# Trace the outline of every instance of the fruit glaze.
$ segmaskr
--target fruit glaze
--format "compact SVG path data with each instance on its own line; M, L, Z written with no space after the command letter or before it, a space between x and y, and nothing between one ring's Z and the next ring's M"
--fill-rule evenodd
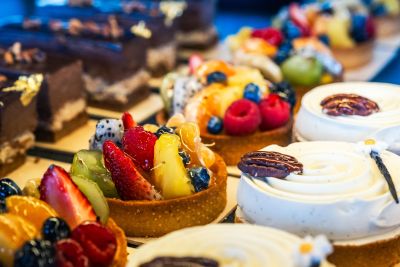
M325 234L330 240L337 241L365 242L386 234L393 236L400 231L400 205L396 204L390 192L382 171L370 155L371 151L378 153L392 178L396 188L400 187L400 171L397 167L400 163L400 157L392 153L382 149L383 144L372 142L363 142L355 144L342 142L306 142L294 143L286 147L269 146L262 150L268 155L275 153L280 153L287 156L277 157L268 157L264 155L248 155L253 161L249 161L244 157L239 166L244 172L241 177L237 197L240 209L239 216L252 223L281 229L300 236L320 234ZM266 168L286 170L286 175L278 176L272 171L265 173L254 171L260 169L266 171ZM249 166L253 167L252 172L248 171Z
M325 257L332 252L332 247L324 236L319 236L315 238L308 237L303 239L291 234L278 230L270 228L241 224L237 225L229 224L190 228L172 233L158 240L142 246L136 251L132 261L133 266L147 267L164 266L163 263L168 263L172 266L206 266L211 267L222 266L249 266L256 267L267 266L294 267L331 266L325 261Z
M373 135L376 131L393 126L400 125L400 87L396 85L377 83L350 82L348 83L339 83L326 85L318 87L306 94L302 101L301 107L295 122L294 131L295 138L300 141L310 141L329 140L355 142L365 139ZM365 100L352 103L348 99L344 102L337 102L336 108L347 110L334 115L335 111L330 112L325 102L330 98L341 94L351 94Z

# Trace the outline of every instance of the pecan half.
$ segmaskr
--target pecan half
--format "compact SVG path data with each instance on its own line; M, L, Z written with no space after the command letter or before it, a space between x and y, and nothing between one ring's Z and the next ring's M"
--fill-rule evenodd
M276 152L264 151L257 151L255 152L251 152L244 155L238 165L238 167L242 172L250 175L255 178L263 178L268 177L283 178L287 177L291 173L302 174L303 170L303 166L295 157Z
M337 94L326 97L322 100L320 104L322 107L322 111L327 114L333 116L348 115L352 115L367 116L371 114L379 111L379 107L377 103L369 99L356 94Z

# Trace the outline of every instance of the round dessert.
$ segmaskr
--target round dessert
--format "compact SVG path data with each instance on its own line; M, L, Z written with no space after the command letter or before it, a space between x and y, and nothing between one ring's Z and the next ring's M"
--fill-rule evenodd
M210 223L216 219L226 206L226 200L227 173L224 161L201 142L198 126L193 123L184 121L183 116L176 116L170 119L165 126L160 127L153 125L137 126L130 113L123 113L122 120L114 119L108 119L100 120L96 126L96 131L90 141L90 150L82 150L75 154L71 170L71 175L82 177L96 183L107 198L107 202L110 207L110 215L127 235L137 237L156 237L181 228Z
M165 78L161 90L164 99L166 110L169 115L183 113L187 121L194 122L199 125L199 133L204 143L209 144L216 153L220 154L228 165L234 165L238 163L241 155L247 151L257 149L269 144L276 143L283 145L287 144L291 141L292 109L296 101L296 96L291 86L286 82L272 84L264 79L262 75L257 69L229 64L223 61L215 60L203 62L199 57L192 57L189 65L190 73L180 74L176 73L170 74ZM163 123L167 114L163 112L158 117L159 123Z
M108 218L108 206L103 195L95 183L80 177L72 177L60 167L51 165L41 179L29 180L23 190L12 180L7 178L0 178L0 265L5 267L34 266L99 266L122 267L126 265L127 259L127 246L124 232L117 226L113 220Z
M329 260L337 266L392 266L400 261L400 254L398 248L400 244L400 207L397 190L400 185L400 157L383 149L381 143L372 139L357 143L335 142L322 141L294 143L286 147L268 146L261 151L251 152L243 156L238 166L242 171L237 196L239 209L237 215L241 221L277 228L301 236L323 234L333 241L334 251Z
M306 94L302 101L300 110L297 116L294 128L294 139L298 141L310 141L331 140L339 141L356 142L367 138L380 129L400 124L400 86L381 83L353 82L346 82L326 85L318 87Z
M220 224L186 229L175 232L157 240L141 246L130 259L130 263L136 267L175 266L205 266L214 267L242 266L263 267L268 266L291 267L332 266L325 260L326 256L332 252L332 248L325 236L309 237L303 239L291 234L275 229L249 225Z
M371 1L367 1L369 9L373 16L374 23L376 27L376 33L377 37L389 37L400 32L400 0L373 0Z
M400 155L400 125L396 125L398 126L388 127L378 131L372 135L373 138L385 143L388 145L388 150L398 155Z

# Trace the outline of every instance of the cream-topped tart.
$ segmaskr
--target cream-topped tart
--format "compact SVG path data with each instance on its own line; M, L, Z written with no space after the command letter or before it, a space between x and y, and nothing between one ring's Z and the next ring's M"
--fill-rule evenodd
M299 141L340 141L355 142L366 139L378 130L391 126L400 125L400 86L396 85L381 83L355 82L349 82L345 83L337 83L320 86L311 91L304 96L294 127L294 138Z
M290 267L333 266L325 261L325 257L332 252L332 247L324 236L308 237L304 239L280 230L252 225L219 224L185 229L169 234L164 237L141 246L130 259L129 263L134 267L169 266L204 266L239 267L243 266L260 267Z
M322 141L318 142L304 142L294 143L286 147L269 146L258 152L251 152L242 157L239 167L243 172L238 189L237 198L239 207L237 215L240 220L260 225L278 228L301 236L323 234L333 241L335 250L329 261L339 266L391 266L400 261L400 253L397 248L400 244L400 205L397 198L396 188L400 188L400 157L383 149L384 144L373 140L358 143L334 142ZM395 186L390 186L388 180L392 181ZM368 262L374 265L362 265Z

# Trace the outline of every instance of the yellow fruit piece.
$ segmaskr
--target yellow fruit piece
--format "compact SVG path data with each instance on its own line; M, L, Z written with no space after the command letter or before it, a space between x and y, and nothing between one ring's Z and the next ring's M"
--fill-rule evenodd
M278 48L259 38L252 38L247 40L243 43L242 48L245 52L265 55L269 57L274 57L278 50Z
M229 36L227 40L228 45L230 49L234 51L239 49L243 44L245 41L251 37L252 29L247 27L244 27L240 29L240 31L235 35Z
M258 85L264 96L268 93L267 87L268 88L267 82L265 80L262 74L258 69L245 67L237 67L235 70L235 75L230 76L228 79L228 86L240 87L244 90L245 86L250 83L254 83L254 84Z
M40 197L39 187L41 180L41 178L35 178L37 179L32 179L28 180L23 189L23 194L26 196L31 196L39 199Z
M326 16L318 16L312 25L312 30L313 34L318 35L324 35L327 33L328 29L328 25L330 18Z
M396 0L383 0L384 6L385 4L386 9L390 15L399 15L400 13L400 1Z
M194 190L184 165L182 159L178 153L181 143L179 136L172 134L162 134L155 144L154 153L154 177L155 185L161 192L165 199L169 199L176 198L193 194Z
M322 75L320 82L322 84L326 84L331 83L333 82L333 78L332 75L331 75L327 73L326 73Z
M200 143L198 147L199 147L198 151L200 160L201 163L204 167L209 168L215 163L215 153L209 148L204 144Z
M354 42L351 38L349 34L349 23L350 23L348 19L344 19L338 16L339 17L332 17L327 23L327 34L329 38L330 43L332 47L343 48L351 48L355 46Z
M50 206L45 202L33 197L27 196L20 196L16 195L12 196L6 198L6 204L8 213L14 214L19 216L30 221L35 227L39 232L44 222L47 218L52 217L58 216L57 212Z
M33 224L19 216L12 214L7 213L5 214L0 214L0 265L5 267L9 267L13 266L14 255L15 251L19 249L25 242L34 238L38 236L38 232Z
M235 72L233 66L232 66L221 60L210 60L205 62L197 68L195 73L197 77L205 79L207 76L209 74L217 71L222 72L227 76L233 75Z
M154 133L160 128L156 125L152 124L146 124L144 125L143 126L144 130Z

